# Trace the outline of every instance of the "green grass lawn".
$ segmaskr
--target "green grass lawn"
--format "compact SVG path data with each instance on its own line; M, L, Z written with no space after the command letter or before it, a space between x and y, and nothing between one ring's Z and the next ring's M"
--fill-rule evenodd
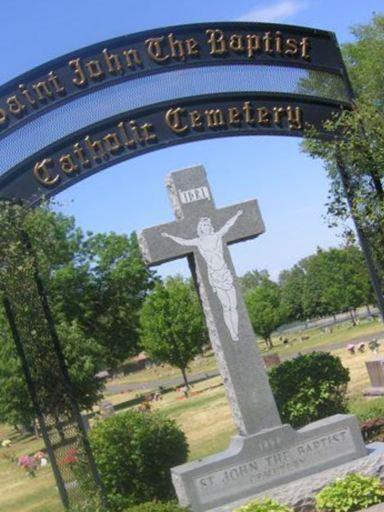
M262 354L272 353L277 353L282 357L288 357L305 350L330 347L339 343L348 343L351 339L359 337L367 337L368 340L379 332L384 330L384 324L380 321L368 321L364 320L359 325L353 326L349 321L335 326L332 333L325 333L319 329L308 330L287 336L289 340L289 344L285 345L278 335L273 338L274 348L270 352L266 349L265 344L261 339L258 343ZM149 383L154 381L172 379L181 375L179 370L165 364L163 365L154 367L138 372L132 373L128 375L114 380L112 384L138 384ZM217 369L216 361L212 351L208 351L203 357L200 357L193 361L189 368L189 375L191 375ZM309 337L301 341L301 336Z
M52 472L50 467L41 468L38 472L35 478L31 477L21 468L19 468L12 458L16 458L22 455L35 453L44 447L42 440L37 440L32 436L27 436L22 438L7 426L0 425L0 440L9 439L13 440L13 445L9 448L0 447L0 512L62 512L63 508L61 505Z
M305 331L287 336L282 336L288 338L290 342L288 345L284 345L282 340L277 337L273 337L274 348L271 352L279 353L282 356L289 356L305 350L317 348L324 348L340 343L348 343L351 339L359 337L366 337L367 341L381 331L384 331L384 326L382 322L377 320L371 321L364 320L354 327L351 322L346 322L333 327L333 333L325 333L319 329L314 329ZM259 345L263 353L269 352L265 349L265 345L261 341ZM309 337L309 339L301 340L301 336Z

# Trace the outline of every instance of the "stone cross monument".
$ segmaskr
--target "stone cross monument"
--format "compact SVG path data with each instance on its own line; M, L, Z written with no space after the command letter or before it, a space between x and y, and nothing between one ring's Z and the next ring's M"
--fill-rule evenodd
M230 254L227 245L232 243L257 237L264 232L264 227L256 199L221 209L216 209L204 169L200 166L172 173L168 179L167 184L177 221L144 230L139 236L140 245L146 262L153 265L183 257L188 257L193 274L196 280L206 319L210 338L213 346L238 432L243 435L250 435L264 428L274 427L281 424L279 416L245 305L238 287Z
M202 304L210 337L238 432L225 452L173 468L172 477L181 506L190 506L193 512L211 510L278 485L365 455L366 451L356 419L349 415L337 415L311 424L296 432L288 425L282 425L241 293L237 285L235 273L228 248L229 244L254 238L265 232L263 223L256 200L218 209L215 206L204 168L198 166L171 173L166 183L177 221L143 230L139 235L139 243L145 262L154 265L187 256Z

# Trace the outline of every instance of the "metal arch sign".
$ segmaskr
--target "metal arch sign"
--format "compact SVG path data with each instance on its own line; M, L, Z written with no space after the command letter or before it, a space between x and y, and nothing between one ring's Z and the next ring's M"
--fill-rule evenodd
M73 120L77 117L78 99L88 95L97 110L95 91L115 94L117 85L126 82L127 88L144 79L149 86L161 73L169 80L175 80L183 70L190 70L192 81L197 69L236 70L235 66L247 66L247 70L261 70L260 80L268 83L261 87L250 74L252 86L246 90L239 90L232 84L233 90L224 91L213 83L208 93L197 94L188 88L179 90L173 99L161 101L161 95L152 94L137 108L130 108L114 115L106 116L62 136L23 156L21 160L2 170L0 177L0 197L36 203L44 196L50 196L106 167L144 153L176 144L215 137L246 135L290 135L301 136L306 125L313 125L321 131L324 121L342 108L350 108L352 94L339 48L333 33L313 29L283 25L251 23L211 23L164 28L121 37L82 49L42 65L0 87L0 154L9 136L20 134L24 127L48 118L50 112L73 108ZM286 82L281 89L275 86L273 76L284 69ZM333 89L340 92L333 98ZM303 70L298 80L297 70ZM331 84L327 91L323 84ZM303 79L308 88L302 88Z

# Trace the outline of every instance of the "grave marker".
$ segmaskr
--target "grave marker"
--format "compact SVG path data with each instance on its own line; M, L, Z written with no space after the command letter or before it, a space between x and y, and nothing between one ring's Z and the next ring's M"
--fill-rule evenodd
M228 248L229 244L254 238L264 233L264 226L256 200L216 210L205 172L202 165L171 173L167 181L167 186L177 221L143 230L138 237L143 257L148 264L155 265L187 256L202 303L210 337L238 432L226 451L203 459L172 468L172 477L181 506L190 506L194 512L214 509L264 490L366 455L366 450L356 418L350 415L337 415L311 424L296 432L288 425L282 425L269 383L265 368L237 282Z
M210 338L212 342L238 431L243 435L252 434L262 429L281 425L277 409L244 303L236 283L235 274L227 245L239 241L253 238L264 232L264 226L256 200L250 201L226 208L216 209L205 173L201 166L173 173L168 180L167 184L177 221L144 230L138 237L146 261L152 265L187 256L196 279L208 326Z
M369 376L371 384L371 387L364 390L363 393L366 396L380 396L384 395L384 358L377 358L370 361L366 361L366 366Z

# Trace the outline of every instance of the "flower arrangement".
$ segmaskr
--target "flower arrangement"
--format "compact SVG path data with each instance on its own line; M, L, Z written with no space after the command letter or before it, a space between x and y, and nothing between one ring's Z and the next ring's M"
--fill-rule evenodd
M355 354L355 345L353 344L348 344L346 348L347 348L348 352L351 354Z
M34 456L34 457L38 464L42 467L46 466L48 463L47 455L42 451L38 451Z
M65 456L61 459L61 463L63 464L72 465L78 462L78 453L76 448L69 448Z
M45 453L41 451L39 451L34 454L34 456L35 460L39 462L40 462L41 459L46 457Z
M366 352L365 351L365 346L366 346L364 342L362 342L358 344L357 347L358 351L362 353Z
M38 464L35 458L31 456L27 455L23 455L18 458L18 466L23 468L31 477L35 477Z

